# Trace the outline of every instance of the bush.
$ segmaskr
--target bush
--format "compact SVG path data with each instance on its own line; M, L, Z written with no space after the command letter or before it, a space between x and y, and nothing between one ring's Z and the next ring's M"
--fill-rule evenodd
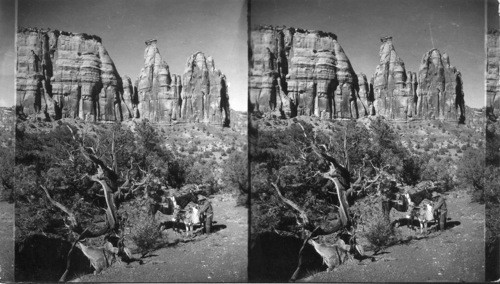
M389 220L385 219L382 215L378 215L374 221L374 223L369 226L365 235L367 239L374 247L376 252L385 247L393 245L398 241L397 231L391 224Z
M484 151L477 149L470 148L465 151L461 159L458 163L457 175L459 180L463 185L468 186L473 189L473 195L476 201L483 202L484 200L484 190L487 178L488 173L487 169L485 165L485 156Z
M140 254L141 252L141 257L144 257L151 252L161 247L163 244L162 236L157 221L151 219L143 222L136 222L137 226L132 229L132 234L131 238L136 245Z

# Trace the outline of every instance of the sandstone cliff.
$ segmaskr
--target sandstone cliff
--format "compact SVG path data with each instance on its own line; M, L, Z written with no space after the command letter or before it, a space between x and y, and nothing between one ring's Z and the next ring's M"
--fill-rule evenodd
M500 31L496 30L490 30L487 35L487 58L486 81L487 103L487 111L488 115L492 114L498 117L500 114L500 75L499 71L500 65Z
M156 45L157 41L156 39L145 41L146 47L144 54L144 66L141 70L135 88L137 92L137 101L138 105L131 105L137 109L133 117L146 118L154 122L171 122L180 118L180 92L178 82L178 75L170 74L169 67L162 58Z
M207 57L201 52L196 52L188 58L182 78L181 107L181 116L183 120L199 122L206 122L228 126L230 121L228 88L225 75L219 70L215 68L215 64L212 57Z
M65 117L79 118L89 120L122 120L121 99L120 95L123 91L122 81L111 59L103 45L99 37L82 33L78 34L55 30L46 30L30 28L19 28L17 35L17 108L26 115L36 115L48 119L57 119Z
M389 119L400 120L404 120L414 116L415 108L414 102L416 98L415 89L416 79L415 81L416 74L406 71L404 63L396 52L392 41L392 37L385 37L381 39L382 44L380 48L380 61L373 76L373 91L374 93L373 104L376 115L380 115Z
M438 119L453 120L465 122L465 109L463 88L463 84L460 72L450 64L449 56L445 53L441 54L438 49L432 49L424 54L419 68L417 94L417 116L424 119Z
M357 92L359 88L358 83L358 77L354 71L349 60L338 42L336 34L283 27L260 26L251 32L250 67L249 89L250 95L250 110L256 112L275 112L280 115L294 116L299 115L313 115L330 118L358 118Z

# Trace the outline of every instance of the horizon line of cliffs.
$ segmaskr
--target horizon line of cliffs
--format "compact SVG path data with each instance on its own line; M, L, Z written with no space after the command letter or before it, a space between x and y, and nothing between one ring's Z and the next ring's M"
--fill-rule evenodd
M17 90L16 106L18 114L50 120L57 120L63 118L78 118L90 121L121 121L134 118L146 118L155 123L170 123L174 121L201 122L229 126L230 120L229 100L227 79L221 71L215 68L214 60L198 51L188 58L182 75L170 74L169 67L160 54L156 39L145 41L144 64L140 71L138 78L133 82L129 76L120 76L100 37L86 34L33 28L19 28L17 34Z
M377 115L391 120L436 119L465 122L465 108L462 77L460 72L450 64L449 56L436 49L432 49L423 55L418 73L407 71L403 62L396 52L391 37L381 37L380 60L369 82L364 73L356 74L344 51L338 42L336 34L315 30L306 30L286 27L258 26L251 31L249 94L250 98L249 111L256 113L273 113L285 117L293 117L299 115L312 115L324 118L354 118Z

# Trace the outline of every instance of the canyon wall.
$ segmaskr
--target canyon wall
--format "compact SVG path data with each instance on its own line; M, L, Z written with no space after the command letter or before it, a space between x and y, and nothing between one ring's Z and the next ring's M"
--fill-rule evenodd
M201 52L196 52L188 58L182 78L181 107L181 116L184 120L217 124L229 125L230 119L228 87L225 75L219 70L215 68L215 64L212 57L207 57Z
M417 73L406 70L404 62L397 54L391 37L381 37L382 44L379 51L380 60L370 81L364 73L356 74L347 56L338 42L336 34L313 30L306 30L284 27L260 26L251 31L249 74L249 110L254 113L269 114L284 117L293 117L299 115L312 115L324 118L356 118L364 116L382 116L390 120L436 119L465 122L463 85L460 72L450 64L449 56L434 49L425 53Z
M144 65L141 71L133 89L138 94L134 94L137 98L136 105L132 104L131 108L136 110L133 113L133 117L145 118L153 122L171 122L180 119L180 87L178 83L179 76L174 74L170 74L169 67L163 59L157 47L157 40L153 39L145 42L146 46L144 53Z
M493 115L497 117L500 115L500 75L499 71L500 65L500 31L496 30L490 30L487 35L487 52L486 79L487 105L487 110L488 116Z
M44 119L77 118L88 120L103 120L108 121L123 120L120 95L123 91L122 81L108 53L104 47L99 37L82 33L78 34L55 30L45 30L33 28L19 28L17 35L17 110L29 116L38 116Z
M94 121L119 121L136 118L144 118L156 123L171 123L175 121L202 122L229 126L230 118L228 86L226 76L216 68L213 58L207 57L201 52L197 52L189 57L182 75L170 74L169 67L160 55L156 39L145 41L144 64L137 79L133 80L128 76L120 77L112 60L99 37L82 33L77 34L55 30L47 30L32 28L19 28L17 35L17 113L24 116L46 120L66 118L76 118Z
M357 93L359 89L358 76L354 71L348 58L338 42L336 34L282 27L261 26L251 32L250 76L249 80L250 110L256 112L273 112L282 116L311 115L328 118L358 118Z
M432 49L423 55L418 74L417 101L417 117L424 119L433 119L456 120L463 123L465 120L465 108L462 77L460 72L450 64L449 56L445 53L442 54L438 49Z
M376 115L380 115L392 120L406 120L415 116L416 88L416 74L406 70L404 63L397 54L393 44L392 37L385 37L381 38L382 44L379 52L380 60L373 76L373 95L372 102L374 111Z

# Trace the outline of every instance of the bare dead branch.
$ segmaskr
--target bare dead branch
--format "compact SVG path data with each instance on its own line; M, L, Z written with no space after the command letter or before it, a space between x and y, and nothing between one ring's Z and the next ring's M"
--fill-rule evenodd
M91 180L95 181L101 184L102 188L103 188L105 200L107 205L106 214L109 228L113 230L117 228L117 219L116 206L114 201L114 197L112 192L105 180L103 180L103 171L101 167L98 168L98 173L94 175L90 176Z
M70 222L72 227L77 227L78 225L75 215L72 211L62 204L54 200L50 195L47 189L47 188L42 185L39 186L44 190L44 191L49 201L55 206L64 212L68 215L68 219Z
M309 219L307 215L304 210L303 210L296 204L292 201L283 196L278 187L277 183L275 183L271 182L271 184L276 191L278 195L283 202L287 204L294 209L299 212L299 215L301 219L302 219L304 224L309 224Z

